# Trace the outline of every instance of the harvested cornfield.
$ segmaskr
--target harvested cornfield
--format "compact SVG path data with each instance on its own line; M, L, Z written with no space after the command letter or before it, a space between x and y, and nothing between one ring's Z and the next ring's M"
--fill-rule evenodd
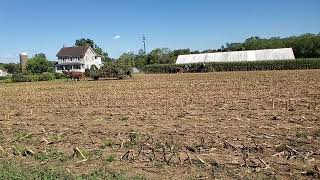
M64 173L58 176L109 178L148 179L265 179L305 179L320 178L320 70L304 70L299 71L232 72L224 73L153 75L138 75L129 80L115 81L67 82L63 81L13 84L0 84L0 162L14 162L28 168L46 167Z

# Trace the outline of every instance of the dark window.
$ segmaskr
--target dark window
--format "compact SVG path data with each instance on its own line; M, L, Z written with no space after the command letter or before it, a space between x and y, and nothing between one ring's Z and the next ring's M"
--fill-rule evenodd
M59 66L58 65L57 70L64 70L63 67L64 66Z
M79 65L75 65L74 64L73 69L81 69L81 66Z

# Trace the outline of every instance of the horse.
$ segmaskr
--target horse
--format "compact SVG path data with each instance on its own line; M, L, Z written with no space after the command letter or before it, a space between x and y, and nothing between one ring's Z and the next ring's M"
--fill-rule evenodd
M73 80L78 81L78 80L80 81L81 79L85 79L86 81L85 73L80 72L68 71L63 71L63 74L67 77Z

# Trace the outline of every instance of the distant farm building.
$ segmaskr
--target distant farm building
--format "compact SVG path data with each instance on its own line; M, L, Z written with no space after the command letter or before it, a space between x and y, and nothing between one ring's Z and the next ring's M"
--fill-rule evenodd
M59 51L57 55L58 59L58 63L56 65L56 72L61 73L64 71L85 72L85 69L89 69L94 65L99 68L102 64L101 56L96 53L90 46L82 46L80 47L64 47Z
M137 74L141 72L140 71L138 68L134 67L130 69L133 74Z
M2 69L0 69L0 77L5 77L10 75L6 70Z
M268 49L262 50L240 51L226 52L210 53L198 54L182 55L178 56L176 63L177 64L184 64L201 63L222 62L233 62L252 61L256 61L277 60L294 60L295 58L292 48L284 48L282 49Z

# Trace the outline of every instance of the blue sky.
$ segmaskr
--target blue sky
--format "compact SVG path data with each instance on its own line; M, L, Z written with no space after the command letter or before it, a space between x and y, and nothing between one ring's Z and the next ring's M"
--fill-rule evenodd
M31 55L40 52L46 53L50 60L56 60L55 55L63 45L72 46L76 40L83 37L92 39L112 57L116 58L124 52L131 51L137 51L142 48L141 37L145 33L147 37L147 50L159 47L167 47L172 49L187 48L194 50L202 50L212 48L218 48L227 42L239 42L251 36L259 36L264 37L279 36L284 37L308 32L315 33L320 33L320 0L314 0L193 0L72 0L0 0L0 62L17 61L19 52L24 51Z

